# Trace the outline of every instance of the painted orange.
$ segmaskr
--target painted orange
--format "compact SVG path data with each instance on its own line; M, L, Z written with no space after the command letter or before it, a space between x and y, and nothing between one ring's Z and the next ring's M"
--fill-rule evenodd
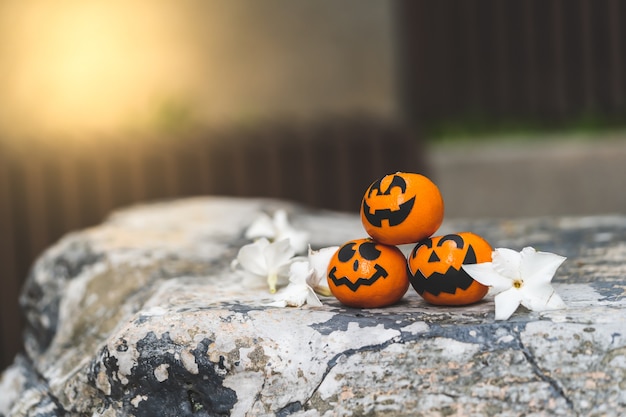
M365 193L361 205L361 219L366 232L376 241L390 245L397 245L417 242L429 237L438 230L443 220L444 212L444 202L438 187L428 178L420 174L403 172L387 175L371 184Z
M472 279L462 268L462 264L470 264L486 262L491 262L493 249L485 239L471 232L463 232L442 236L438 236L423 240L416 245L408 256L409 279L414 289L429 303L439 305L465 305L477 302L487 294L489 288Z
M387 306L398 302L404 295L408 289L409 283L405 257L397 247L378 243L369 238L349 241L342 245L332 257L327 270L327 278L329 287L334 296L342 303L351 307L364 308L375 308Z

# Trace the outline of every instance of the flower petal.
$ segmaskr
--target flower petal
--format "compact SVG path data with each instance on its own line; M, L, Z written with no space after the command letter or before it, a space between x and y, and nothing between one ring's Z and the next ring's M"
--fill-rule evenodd
M331 259L339 248L339 246L333 246L324 248L314 251L309 248L309 256L308 254L309 263L313 271L313 274L310 280L309 284L314 287L326 283L327 286L327 270Z
M522 297L521 304L528 309L532 311L541 311L562 309L567 307L559 295L555 291L551 285L547 284L542 286L535 286L534 288L530 288L526 285L520 290Z
M252 243L242 246L239 251L237 257L238 263L246 270L256 275L264 276L267 274L268 270L264 254L264 250L269 246L269 240L262 238Z
M545 306L545 310L556 310L568 308L566 304L559 295L555 292L550 296Z
M288 239L296 254L297 253L304 253L308 247L309 233L305 231L296 229L291 226L288 220L287 214L285 210L281 209L274 212L273 223L275 234L274 238L277 240Z
M516 311L519 306L521 302L521 294L516 288L512 288L497 295L496 295L494 299L495 303L495 320L506 320Z
M289 275L289 282L295 284L306 284L312 274L312 270L311 269L308 261L297 261L290 264Z
M306 302L308 305L315 306L319 307L323 305L315 292L311 287L308 287L308 292Z
M520 277L520 268L521 256L519 252L506 248L496 248L492 254L493 269L501 275L512 279L516 279Z
M273 219L273 223L276 229L279 230L283 230L291 228L290 223L289 225L287 214L285 210L283 209L279 209L274 212Z
M289 229L288 231L282 232L277 235L277 239L288 239L295 253L305 253L308 247L309 233L305 231L301 231L293 229Z
M246 239L255 239L261 237L270 238L274 238L276 233L274 225L271 218L267 214L263 213L246 229L245 234Z
M283 267L289 265L291 258L296 254L290 244L289 240L285 239L279 241L273 242L263 249L263 253L268 270L276 272Z
M277 301L284 301L286 306L300 307L306 302L309 295L310 290L308 286L303 284L289 284L288 286L276 294Z
M526 247L521 252L520 274L525 284L537 285L542 285L549 284L557 270L567 258L548 252L540 252L531 247Z
M317 286L312 288L315 293L326 297L330 297L333 296L332 292L329 287L327 281L325 283L321 283Z
M513 281L509 278L502 275L495 271L493 263L489 262L484 263L463 265L462 267L473 279L486 286L492 287L492 291L496 294L500 293L512 287Z
M287 307L287 303L284 299L280 299L278 300L264 305L266 305L266 306L282 308Z

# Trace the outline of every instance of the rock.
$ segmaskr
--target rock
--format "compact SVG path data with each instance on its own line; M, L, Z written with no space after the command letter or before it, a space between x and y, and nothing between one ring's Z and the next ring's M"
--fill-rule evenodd
M426 305L411 288L399 304L384 309L362 310L345 307L332 298L323 298L323 307L271 308L266 305L271 299L263 282L254 283L229 265L246 241L243 231L259 213L285 207L294 226L310 231L312 247L333 246L364 235L358 216L307 209L281 201L210 198L197 198L130 208L116 213L100 226L68 235L39 258L27 282L21 300L29 324L25 337L26 354L17 358L0 379L0 415L14 416L117 415L277 416L386 415L623 415L626 408L626 268L626 217L552 218L506 220L447 220L439 234L469 230L482 235L496 247L520 248L527 245L569 257L558 272L553 284L568 306L567 310L534 313L521 309L505 322L494 321L492 298L468 307L445 308Z

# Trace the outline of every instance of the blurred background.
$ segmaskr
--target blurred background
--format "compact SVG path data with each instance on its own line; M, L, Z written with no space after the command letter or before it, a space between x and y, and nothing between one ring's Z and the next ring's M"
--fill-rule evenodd
M391 171L406 170L429 174L443 191L447 217L502 217L626 213L626 194L621 183L626 175L626 4L617 0L386 0L285 0L247 1L180 0L176 2L75 0L27 2L0 0L0 369L9 364L21 346L22 321L17 296L35 257L67 232L100 223L113 209L135 203L197 195L265 196L290 199L314 207L357 212L363 191L373 180Z

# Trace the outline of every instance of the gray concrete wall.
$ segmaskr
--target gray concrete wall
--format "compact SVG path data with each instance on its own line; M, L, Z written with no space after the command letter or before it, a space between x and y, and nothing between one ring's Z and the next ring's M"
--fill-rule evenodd
M542 139L519 141L502 140L498 141L472 142L432 146L430 150L433 178L442 190L446 205L446 216L457 217L494 217L560 215L581 215L615 213L626 214L626 135L617 133L592 136L547 136Z

